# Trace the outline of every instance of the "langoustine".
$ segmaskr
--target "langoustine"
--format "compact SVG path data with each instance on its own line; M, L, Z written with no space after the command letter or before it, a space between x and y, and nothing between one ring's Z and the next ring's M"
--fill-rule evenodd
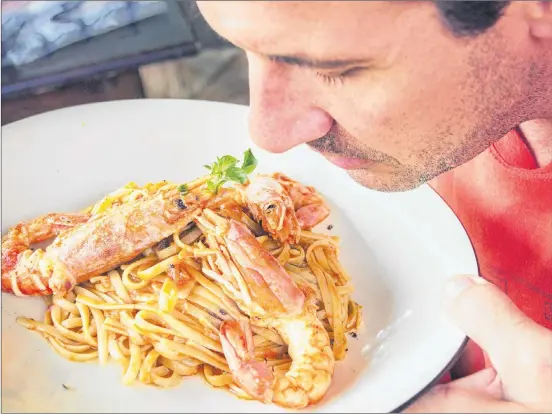
M9 230L2 240L2 291L21 296L41 296L53 294L62 294L72 289L75 285L131 260L153 245L183 228L197 215L212 197L203 192L191 192L183 196L175 188L144 199L139 199L96 215L84 214L52 214L44 216L27 223L21 223ZM46 249L32 249L30 244L56 237Z
M328 334L321 321L317 318L315 309L277 260L264 249L245 225L234 220L229 220L223 239L231 262L236 266L247 285L249 298L237 298L236 303L255 325L276 330L287 345L288 353L292 360L289 370L285 373L273 371L264 363L254 358L253 341L249 321L224 321L220 327L220 338L224 353L234 379L250 396L265 403L272 403L289 408L302 408L320 401L326 393L331 383L335 361Z
M312 187L304 185L280 173L275 173L271 175L258 175L252 178L246 186L238 187L242 194L244 202L256 220L261 222L264 230L276 239L282 242L297 243L300 237L300 230L310 230L329 216L330 209L320 194Z
M302 230L310 230L328 217L330 213L330 209L321 195L314 187L304 185L281 173L274 173L271 177L279 182L289 195L293 203L296 215Z

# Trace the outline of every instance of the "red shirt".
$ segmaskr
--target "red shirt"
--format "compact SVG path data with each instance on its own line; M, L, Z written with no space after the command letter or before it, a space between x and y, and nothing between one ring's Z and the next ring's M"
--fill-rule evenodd
M531 152L527 147L519 130L515 129L471 161L434 179L430 184L441 196L453 210L463 225L472 243L477 259L481 276L490 281L507 293L520 309L535 321L548 329L552 329L552 164L539 168ZM457 368L459 375L467 375L489 365L478 347L471 342Z

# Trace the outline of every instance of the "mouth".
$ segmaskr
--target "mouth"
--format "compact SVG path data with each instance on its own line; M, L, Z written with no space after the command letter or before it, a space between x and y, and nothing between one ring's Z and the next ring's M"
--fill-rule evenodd
M326 153L318 152L323 156L330 162L339 167L346 170L350 170L363 169L368 168L378 163L377 161L366 159L345 157Z

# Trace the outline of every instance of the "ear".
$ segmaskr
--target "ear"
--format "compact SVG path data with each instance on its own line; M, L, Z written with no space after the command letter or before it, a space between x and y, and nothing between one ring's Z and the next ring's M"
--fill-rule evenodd
M545 40L552 40L552 2L545 0L540 0L538 1L532 1L524 3L526 14L526 21L529 27L529 30L532 36L538 39Z

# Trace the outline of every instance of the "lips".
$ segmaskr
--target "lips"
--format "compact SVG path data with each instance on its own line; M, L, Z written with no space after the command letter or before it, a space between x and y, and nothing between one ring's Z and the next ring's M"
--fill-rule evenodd
M377 161L363 158L347 157L337 155L319 150L313 146L309 145L310 149L321 155L325 158L330 162L339 167L346 170L351 170L364 169L368 168L380 163Z
M373 165L377 163L376 161L364 159L356 158L351 158L332 155L326 154L322 154L326 159L335 165L339 167L347 170L351 170L368 168Z

